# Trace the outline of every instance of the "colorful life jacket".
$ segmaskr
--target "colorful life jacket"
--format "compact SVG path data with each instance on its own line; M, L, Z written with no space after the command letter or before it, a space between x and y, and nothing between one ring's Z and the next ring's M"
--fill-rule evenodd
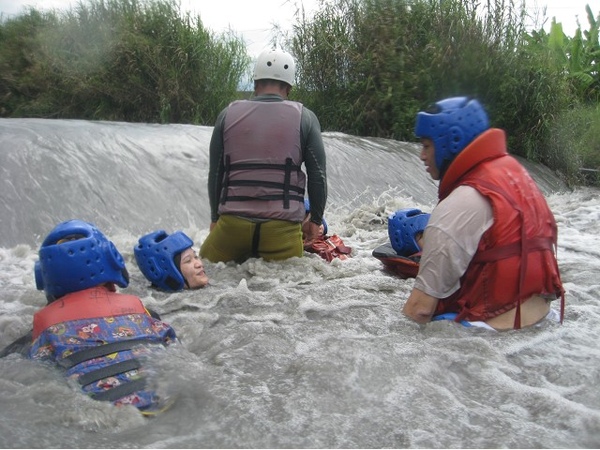
M302 104L290 101L272 102L248 101L236 101L229 105L225 119L223 132L224 152L224 173L218 214L229 214L266 219L275 219L300 222L304 219L304 196L306 176L301 169L303 158L301 147L301 126Z
M461 288L450 297L439 302L435 315L450 312L459 312L456 321L486 321L517 307L514 328L520 328L520 304L536 294L553 298L561 297L561 323L564 315L564 294L555 253L557 242L557 227L554 217L537 185L522 165L507 153L505 133L498 129L490 129L478 137L455 158L439 185L439 199L443 201L457 186L464 185L473 187L490 201L493 211L494 223L482 236L476 253L461 280Z
M140 357L147 357L152 350L145 344L168 344L176 340L176 333L169 325L151 317L138 297L116 293L106 287L100 286L69 294L53 302L34 315L33 343L29 353L30 358L52 360L66 370L66 375L80 384L83 392L97 400L110 401L117 405L132 404L143 412L161 408L166 399L160 399L150 387L141 367Z

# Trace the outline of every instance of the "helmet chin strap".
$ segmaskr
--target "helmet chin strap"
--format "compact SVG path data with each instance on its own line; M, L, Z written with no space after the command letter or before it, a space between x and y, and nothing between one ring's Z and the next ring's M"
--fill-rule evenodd
M439 168L439 174L440 180L438 181L441 181L443 177L444 176L453 160L445 159L443 163L441 168Z
M181 269L181 252L174 255L173 260L175 266L181 275L184 283L184 289L189 289L189 284Z

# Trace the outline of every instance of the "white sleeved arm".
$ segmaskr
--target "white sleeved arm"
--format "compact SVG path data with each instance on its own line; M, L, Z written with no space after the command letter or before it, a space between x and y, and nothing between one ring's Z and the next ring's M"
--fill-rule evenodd
M448 297L460 288L460 280L477 250L481 238L493 223L493 212L490 202L474 188L467 186L460 186L434 208L424 234L423 248L419 272L416 278L414 287L433 297L440 299Z

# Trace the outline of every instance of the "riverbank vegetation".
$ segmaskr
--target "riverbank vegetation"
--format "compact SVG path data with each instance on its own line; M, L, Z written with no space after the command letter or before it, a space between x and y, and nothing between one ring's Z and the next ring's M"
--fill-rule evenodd
M291 96L316 112L325 130L412 141L415 114L433 101L453 95L473 95L482 101L489 113L493 126L506 129L511 152L556 169L571 183L597 183L600 166L600 46L598 41L599 21L588 6L585 11L589 28L578 29L573 37L565 35L560 24L552 24L549 31L526 29L526 8L519 0L488 0L482 8L478 0L327 0L315 14L307 17L299 7L293 30L280 39L297 60L297 84ZM247 86L252 64L241 37L234 33L216 34L204 27L200 18L181 11L176 0L88 0L67 11L40 11L30 8L14 18L0 18L0 117L37 117L212 125L220 109L239 96L239 86Z
M41 11L31 8L18 17L2 21L0 25L0 117L34 117L145 122L207 124L213 122L218 112L236 93L240 81L246 74L250 60L243 41L234 35L218 36L203 27L199 18L181 12L173 1L93 0L66 11Z

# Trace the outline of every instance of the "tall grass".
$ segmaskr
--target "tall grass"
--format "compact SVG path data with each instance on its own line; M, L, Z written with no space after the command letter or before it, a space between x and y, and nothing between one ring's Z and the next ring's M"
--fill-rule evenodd
M91 0L67 11L42 13L31 8L26 14L0 24L0 115L7 117L50 117L148 122L212 123L221 108L236 95L239 80L247 70L249 61L243 41L232 34L217 36L205 29L199 17L183 14L174 0Z
M431 102L448 96L469 95L479 98L487 108L494 125L507 129L512 152L544 163L548 158L543 150L549 139L549 120L554 112L564 109L570 103L568 87L560 70L548 65L540 55L528 53L523 43L525 9L512 0L487 0L482 7L479 0L332 0L312 17L299 16L289 44L301 67L297 96L317 113L326 128L365 136L381 136L412 141L415 114Z
M587 184L600 186L600 103L581 105L576 108L564 110L556 114L551 131L548 152L551 157L549 166L557 170L575 184Z

